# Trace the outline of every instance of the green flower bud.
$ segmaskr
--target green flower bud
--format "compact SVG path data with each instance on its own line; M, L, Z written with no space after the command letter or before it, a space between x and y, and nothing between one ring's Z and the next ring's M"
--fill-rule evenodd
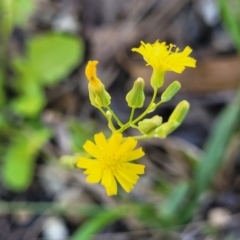
M106 112L106 117L108 121L108 126L110 130L114 131L115 130L112 120L112 113L109 111Z
M189 110L190 106L188 102L185 100L184 100L180 102L176 107L169 118L168 122L174 121L178 123L180 125L184 119Z
M174 121L170 121L170 122L163 123L161 126L156 129L154 133L155 133L154 136L157 137L162 138L166 138L166 136L176 129L179 125L178 122Z
M105 89L104 85L101 83L96 87L92 87L92 85L90 84L88 85L89 93L89 97L92 105L96 107L105 107L109 106L111 102L111 98L109 94Z
M153 69L153 71L150 82L151 82L151 87L152 85L153 89L157 89L156 90L160 88L160 86L161 88L164 82L165 72L161 71L160 71L157 69Z
M128 104L129 107L134 108L141 108L143 106L145 98L144 90L144 86L145 84L143 79L142 78L138 78L134 83L133 87L126 96L126 100Z
M163 93L161 97L161 101L166 102L172 99L173 96L178 92L181 87L181 84L177 81L173 81L175 82L171 83Z
M140 132L144 134L149 135L153 134L157 127L159 127L162 123L162 117L158 116L155 116L150 119L145 119L142 121L138 123L138 128Z
M77 161L79 156L62 156L60 159L60 161L61 165L62 165L69 168L75 168L76 166Z
M111 120L112 118L112 113L110 111L106 111L106 116L108 120Z

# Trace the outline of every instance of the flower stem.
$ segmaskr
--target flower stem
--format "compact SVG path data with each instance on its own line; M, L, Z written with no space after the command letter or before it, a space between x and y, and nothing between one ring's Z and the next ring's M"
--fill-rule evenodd
M121 126L121 128L116 131L122 133L122 132L131 126L131 124L134 124L138 122L139 121L148 114L150 109L156 98L157 94L157 89L154 89L154 92L151 100L148 107L146 109L142 114L132 121L130 123L130 121L125 124Z
M132 123L133 118L135 110L135 108L133 108L132 107L131 112L129 120L129 123Z
M102 108L100 107L98 107L99 110L104 116L105 117L108 119L108 118L106 114Z
M158 101L160 102L156 103L155 107L157 107L163 103L165 102L161 101Z
M131 137L134 138L136 140L142 140L152 138L152 136L144 135L140 135L139 136L135 136Z
M108 111L109 110L113 117L121 128L123 126L123 124L112 110L110 107L107 107Z

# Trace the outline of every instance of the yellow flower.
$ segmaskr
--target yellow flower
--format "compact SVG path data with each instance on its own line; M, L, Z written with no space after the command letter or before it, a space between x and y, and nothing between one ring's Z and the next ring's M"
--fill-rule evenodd
M97 71L96 67L98 63L99 62L95 60L93 61L89 61L85 69L85 73L87 78L89 82L88 87L89 93L89 97L92 105L96 107L105 107L109 106L111 102L111 98L108 92L106 91L104 86L100 79L98 78L96 73Z
M182 73L186 66L187 67L196 67L196 60L191 57L189 57L189 55L192 51L192 49L188 46L181 52L179 52L179 50L176 46L172 44L168 45L167 46L165 42L159 43L161 42L157 41L153 44L148 43L144 43L142 40L140 48L133 48L132 51L140 53L143 57L147 64L153 67L153 69L158 70L156 71L161 72L172 71L178 73ZM175 51L171 50L175 47Z
M83 172L88 176L86 180L87 182L92 184L101 182L101 184L106 188L107 196L116 195L117 193L117 180L126 192L130 192L133 188L139 178L138 174L144 174L144 168L145 166L141 164L131 163L130 162L138 159L145 155L141 148L134 149L137 143L137 141L131 137L129 137L125 140L123 140L122 134L117 133L113 133L111 137L107 140L102 132L94 135L95 144L88 140L83 146L84 150L91 155L94 159L82 157L78 158L77 167L87 169Z

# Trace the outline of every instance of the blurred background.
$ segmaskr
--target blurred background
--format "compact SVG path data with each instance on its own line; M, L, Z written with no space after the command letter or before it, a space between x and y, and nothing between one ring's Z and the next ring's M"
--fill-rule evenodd
M7 240L114 240L160 240L182 239L187 240L231 240L240 239L240 154L239 150L240 98L238 91L240 74L240 0L152 0L146 1L128 0L0 0L0 201L0 240ZM137 77L143 77L146 82L146 105L153 93L149 83L151 70L139 55L131 52L131 47L138 47L141 41L153 43L157 40L176 44L181 50L188 45L193 49L192 56L197 59L197 69L188 69L181 75L171 73L167 74L164 88L175 79L182 83L182 90L169 102L160 107L154 114L159 114L166 121L177 103L184 99L188 100L191 105L190 111L182 126L165 140L155 139L140 142L147 155L140 162L146 165L146 174L142 176L133 191L129 195L122 191L115 197L107 197L105 191L100 184L92 185L86 183L82 170L73 168L69 157L62 157L82 153L82 146L86 139L92 139L95 132L108 131L106 121L96 109L90 105L84 69L88 60L99 60L98 75L112 96L112 108L123 121L128 121L129 111L125 99L126 94ZM127 133L134 136L134 130Z

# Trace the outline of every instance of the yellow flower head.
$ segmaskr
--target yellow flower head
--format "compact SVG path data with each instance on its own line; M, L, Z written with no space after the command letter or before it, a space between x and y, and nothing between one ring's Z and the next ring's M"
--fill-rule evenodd
M93 61L88 61L88 63L85 69L85 73L90 85L92 86L90 87L96 88L100 86L101 84L101 82L99 78L98 78L96 73L97 71L96 67L98 63L99 62L95 60Z
M105 87L99 78L98 78L96 73L97 71L96 67L98 63L99 62L95 60L93 61L88 61L88 63L85 69L85 73L87 78L89 82L88 86L89 92L89 97L92 105L96 107L106 107L110 104L111 100L111 98L109 94L105 89Z
M130 192L133 188L139 178L138 174L144 174L144 165L129 162L136 160L145 155L141 148L134 149L137 143L137 141L131 137L129 137L125 140L123 140L122 134L117 133L113 133L111 137L107 140L102 132L94 135L95 144L88 140L83 146L86 152L90 154L94 159L82 157L78 158L77 167L85 169L84 173L88 176L86 181L93 184L101 182L101 184L105 187L108 196L117 194L117 180L126 192Z
M181 52L179 52L179 50L176 46L172 44L168 45L167 46L165 42L159 43L161 42L157 41L153 44L148 43L144 43L142 40L140 48L133 48L132 51L140 53L143 57L147 64L153 67L153 69L158 70L156 71L161 72L172 71L178 73L182 73L186 66L187 67L196 67L196 60L191 57L189 57L189 55L192 51L192 49L188 46ZM173 48L175 48L175 51L173 51Z

